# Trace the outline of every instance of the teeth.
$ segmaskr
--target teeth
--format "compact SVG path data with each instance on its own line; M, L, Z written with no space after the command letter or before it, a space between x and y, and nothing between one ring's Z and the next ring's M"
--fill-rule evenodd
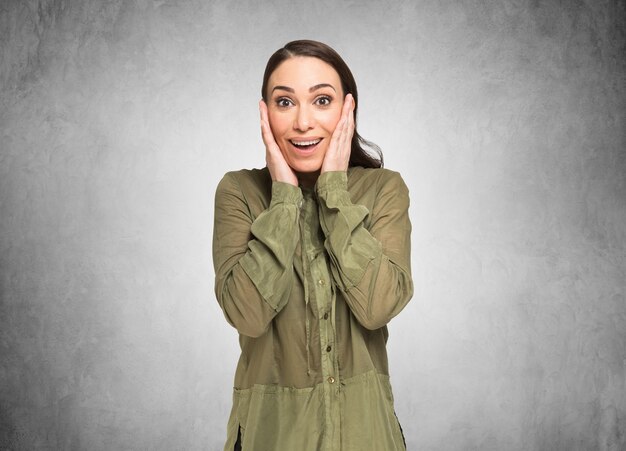
M320 139L316 139L318 140L302 141L297 141L297 142L292 140L291 143L297 146L307 146L314 145L320 142L322 140Z

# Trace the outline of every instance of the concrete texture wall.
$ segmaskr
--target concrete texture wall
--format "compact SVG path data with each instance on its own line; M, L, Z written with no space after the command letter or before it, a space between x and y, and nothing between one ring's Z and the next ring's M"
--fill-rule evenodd
M225 170L263 166L264 151L259 135L257 104L263 67L271 52L289 40L306 37L325 41L337 49L354 71L361 92L360 132L384 148L387 166L402 172L412 193L414 300L390 326L389 350L397 410L411 450L626 450L626 96L626 3L622 1L570 0L334 2L274 1L266 2L111 0L3 0L0 11L0 450L220 450L222 446L238 349L236 332L226 324L212 292L211 236L213 191Z

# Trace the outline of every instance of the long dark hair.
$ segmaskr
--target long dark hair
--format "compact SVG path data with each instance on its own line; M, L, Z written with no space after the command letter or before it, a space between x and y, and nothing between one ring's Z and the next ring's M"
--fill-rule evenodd
M358 96L356 82L349 68L337 52L326 44L311 40L296 40L288 43L272 55L268 61L265 69L261 91L263 100L267 103L267 92L269 79L274 70L284 61L295 56L305 56L318 58L333 67L338 74L342 84L344 95L352 94L355 104L354 114L355 118L355 128L351 143L351 153L349 163L349 167L358 166L369 168L379 168L383 166L383 154L377 145L366 140L359 135L356 128L356 121L358 105Z

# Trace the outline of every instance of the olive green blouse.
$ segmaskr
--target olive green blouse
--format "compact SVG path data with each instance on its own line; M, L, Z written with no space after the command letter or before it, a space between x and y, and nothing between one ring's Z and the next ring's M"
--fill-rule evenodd
M241 354L235 375L232 411L228 423L225 450L231 451L240 433L243 451L323 450L392 451L405 449L402 432L394 411L386 351L387 323L405 307L413 292L410 265L410 231L408 190L399 174L388 170L354 167L345 172L330 172L321 174L314 189L299 188L286 183L272 182L267 168L227 173L218 185L215 201L213 259L216 273L215 292L226 319L240 334Z

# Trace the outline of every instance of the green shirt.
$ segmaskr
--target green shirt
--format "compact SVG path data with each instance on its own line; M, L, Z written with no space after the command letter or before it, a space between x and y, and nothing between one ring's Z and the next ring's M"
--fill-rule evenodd
M321 174L314 189L299 188L286 183L272 182L267 168L226 173L216 190L213 256L216 274L215 293L227 320L240 334L241 354L235 376L232 412L228 423L225 450L233 450L237 435L241 433L243 451L315 451L319 450L392 451L405 449L401 429L394 412L386 349L387 323L405 307L413 292L410 265L410 231L408 190L399 174L388 170L354 167L345 172L332 172Z

